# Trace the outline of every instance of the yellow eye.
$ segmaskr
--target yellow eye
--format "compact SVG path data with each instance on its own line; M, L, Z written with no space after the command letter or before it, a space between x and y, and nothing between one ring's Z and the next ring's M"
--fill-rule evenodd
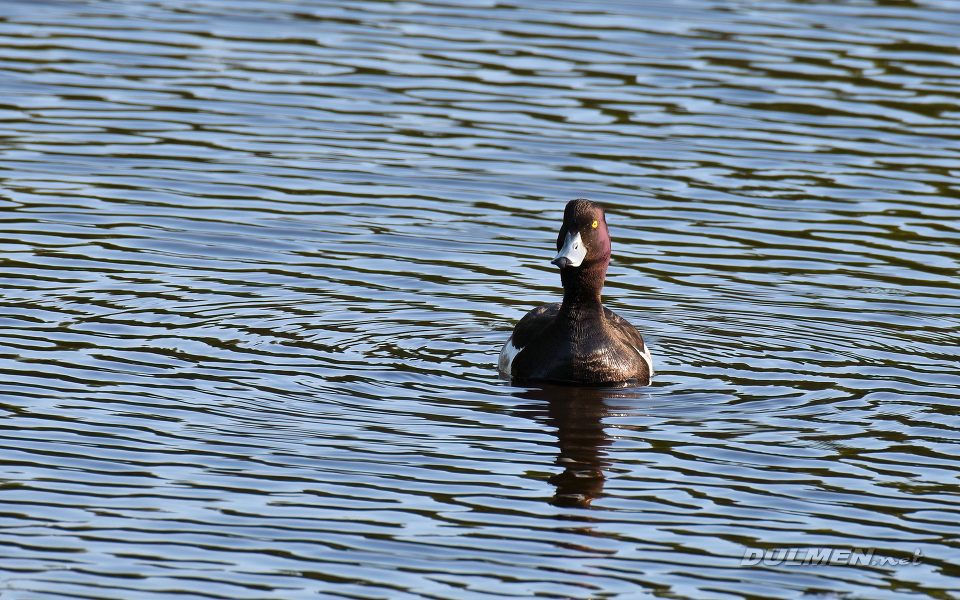
M598 226L598 221L596 220L595 219L592 223L592 227L595 228L599 227Z

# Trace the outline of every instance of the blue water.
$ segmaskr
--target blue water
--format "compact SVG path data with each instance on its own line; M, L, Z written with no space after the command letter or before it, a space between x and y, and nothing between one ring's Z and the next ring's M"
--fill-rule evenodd
M9 1L0 4L0 287L0 598L6 600L99 599L586 599L960 598L960 384L957 328L960 323L960 9L954 2L493 2ZM554 245L565 201L582 196L603 203L614 244L604 303L639 327L652 350L657 374L649 388L606 389L511 385L497 378L496 357L514 324L531 307L560 297ZM923 559L908 565L740 565L746 551L787 549L872 549L877 556Z

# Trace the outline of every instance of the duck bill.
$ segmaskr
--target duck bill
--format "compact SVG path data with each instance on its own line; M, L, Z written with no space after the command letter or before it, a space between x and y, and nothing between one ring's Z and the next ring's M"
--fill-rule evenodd
M579 232L574 233L568 232L565 239L565 243L557 255L551 262L562 269L568 267L579 267L582 263L586 255L586 249L583 243Z

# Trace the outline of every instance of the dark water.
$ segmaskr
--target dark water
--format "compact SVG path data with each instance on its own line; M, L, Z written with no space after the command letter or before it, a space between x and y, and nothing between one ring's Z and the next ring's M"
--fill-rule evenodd
M960 5L955 2L491 2L7 1L0 4L0 230L2 234L0 538L0 597L4 600L202 598L242 599L739 598L960 598L960 360ZM559 275L549 263L564 202L579 195L604 203L615 246L604 301L639 327L653 351L658 373L651 387L615 390L513 386L497 379L494 362L512 326L530 307L559 298ZM888 558L924 554L919 566L739 565L750 548L869 548Z

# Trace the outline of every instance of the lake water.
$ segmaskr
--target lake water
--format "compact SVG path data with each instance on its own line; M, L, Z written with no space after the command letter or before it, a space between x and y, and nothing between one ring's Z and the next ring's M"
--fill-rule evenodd
M0 225L3 265L0 323L0 597L4 600L93 599L575 599L960 598L960 4L952 1L757 2L748 0L456 2L188 0L5 1L0 6ZM650 387L615 389L512 385L497 378L496 356L517 320L535 305L560 299L554 244L565 201L580 196L604 203L614 245L604 302L639 328L653 352L657 374ZM906 565L740 565L749 550L823 549L912 558Z

